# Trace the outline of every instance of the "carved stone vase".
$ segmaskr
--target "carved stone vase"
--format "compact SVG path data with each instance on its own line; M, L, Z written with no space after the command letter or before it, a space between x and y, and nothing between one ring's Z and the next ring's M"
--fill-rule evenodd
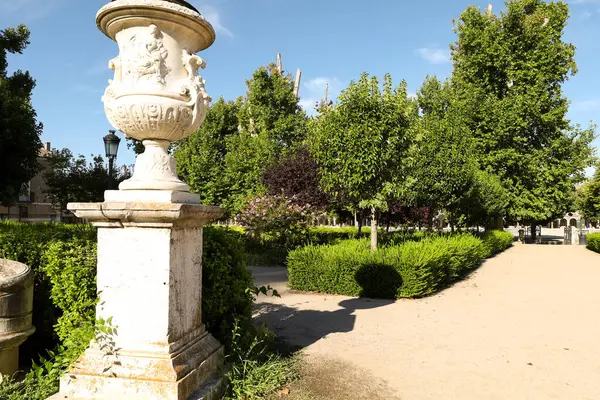
M198 11L184 1L176 0L115 0L101 8L97 15L97 23L100 30L118 43L119 55L109 62L109 66L114 72L114 79L110 81L103 97L105 112L111 124L127 136L144 142L145 152L137 157L133 178L121 183L120 190L151 190L189 192L189 186L177 178L175 160L167 153L170 143L184 139L198 129L204 119L210 99L205 90L205 82L198 72L199 68L205 68L205 62L196 53L211 46L215 39L215 31ZM149 200L147 196L142 196L141 200Z

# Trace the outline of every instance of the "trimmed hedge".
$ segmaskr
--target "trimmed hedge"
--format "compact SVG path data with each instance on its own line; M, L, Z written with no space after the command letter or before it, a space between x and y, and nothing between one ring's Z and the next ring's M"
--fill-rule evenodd
M432 295L463 276L476 267L487 257L512 245L512 234L499 232L484 235L481 239L469 234L424 238L419 241L407 241L400 245L384 247L370 252L368 240L347 240L335 245L309 246L291 252L288 257L289 281L290 287L297 290L379 298L414 298Z
M510 232L500 231L495 230L493 231L485 232L481 237L487 252L485 258L488 258L502 252L512 245L515 239L515 237Z
M586 235L587 239L587 248L595 252L600 253L600 233L591 233Z

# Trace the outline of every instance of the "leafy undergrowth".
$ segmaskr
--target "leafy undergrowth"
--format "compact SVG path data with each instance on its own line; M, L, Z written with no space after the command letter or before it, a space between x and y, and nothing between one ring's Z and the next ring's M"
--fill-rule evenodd
M224 400L259 400L280 392L283 388L299 378L299 355L285 354L277 349L277 343L274 333L262 327L257 328L256 334L249 345L244 343L244 333L236 324L234 328L231 352L227 359L230 368L227 377L228 386Z

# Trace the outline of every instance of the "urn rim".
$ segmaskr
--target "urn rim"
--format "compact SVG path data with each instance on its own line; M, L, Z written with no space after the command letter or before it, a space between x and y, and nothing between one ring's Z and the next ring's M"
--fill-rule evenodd
M164 1L177 4L184 7L188 8L200 14L199 10L185 0L162 0L160 1ZM111 0L111 2L114 2L119 0Z
M174 26L178 26L187 31L184 35L189 41L185 47L192 54L206 49L212 45L216 38L215 30L212 26L199 11L184 0L111 0L98 11L96 18L98 28L107 36L116 41L117 33L124 29L142 24L151 24L161 22Z

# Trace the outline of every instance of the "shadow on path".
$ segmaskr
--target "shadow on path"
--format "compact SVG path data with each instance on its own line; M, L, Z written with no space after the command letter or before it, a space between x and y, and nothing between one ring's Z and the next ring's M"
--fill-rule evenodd
M355 310L373 309L393 304L395 300L363 299L345 299L338 304L343 308L335 311L300 310L283 304L269 303L260 303L255 306L255 321L260 324L265 324L271 329L294 350L304 348L333 333L344 333L351 332L354 328L356 319Z

